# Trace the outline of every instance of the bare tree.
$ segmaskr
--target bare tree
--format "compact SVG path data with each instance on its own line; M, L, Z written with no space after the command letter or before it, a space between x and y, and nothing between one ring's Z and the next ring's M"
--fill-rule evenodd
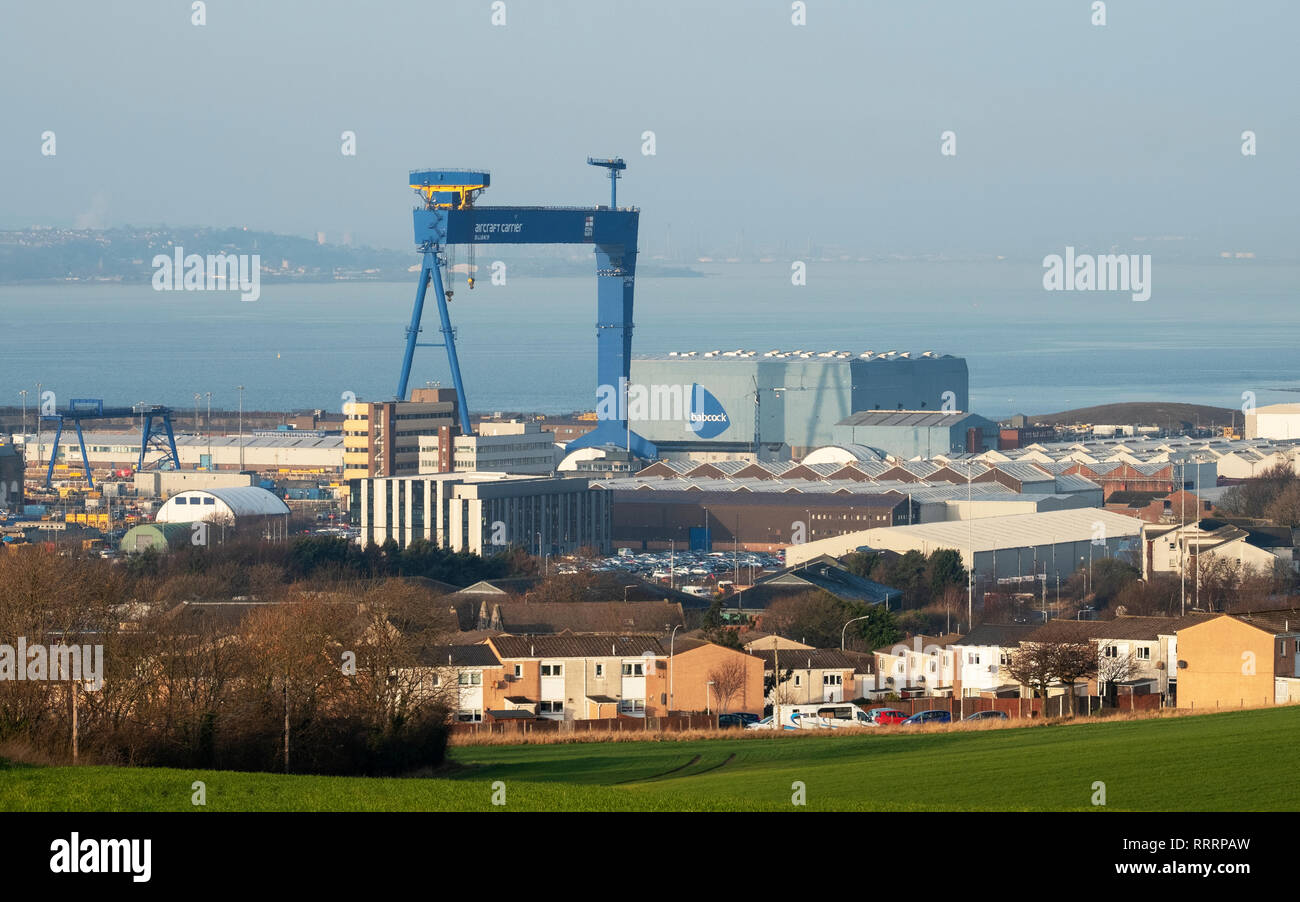
M718 714L725 714L730 703L736 695L744 691L746 679L746 668L743 661L734 658L710 670L708 678L713 684L712 691L718 702Z
M1097 671L1097 647L1089 642L1025 642L1011 657L1006 669L1012 677L1038 694L1044 700L1044 716L1046 711L1049 688L1056 683L1064 684L1070 697L1071 713L1073 713L1073 689L1078 680Z

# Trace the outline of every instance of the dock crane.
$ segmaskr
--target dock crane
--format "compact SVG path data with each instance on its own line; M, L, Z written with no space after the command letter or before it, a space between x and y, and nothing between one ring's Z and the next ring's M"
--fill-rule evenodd
M447 169L410 171L409 184L422 200L413 212L414 239L424 258L406 339L396 398L406 400L415 347L444 347L457 398L459 425L469 434L469 412L447 305L454 292L446 287L443 271L452 276L449 260L456 245L467 245L471 251L480 244L590 244L595 250L597 282L597 396L612 389L625 396L630 375L633 299L639 208L617 206L616 184L627 164L620 158L588 158L589 165L607 169L611 187L609 207L477 206L475 201L490 184L489 172ZM625 402L618 405L621 418L601 420L595 430L567 444L569 450L614 444L647 459L657 457L656 446L629 428ZM432 281L443 341L436 343L419 342L426 292ZM473 287L472 265L468 284Z
M70 420L75 427L87 484L93 491L95 487L81 423L86 420L127 419L137 416L141 418L140 450L136 470L159 469L179 469L179 459L171 419L171 408L161 405L148 404L132 407L106 408L102 399L83 399L73 398L67 408L39 415L40 421L56 423L55 434L44 485L47 490L51 489L55 464L65 423ZM161 456L152 460L145 459L151 451L161 452Z

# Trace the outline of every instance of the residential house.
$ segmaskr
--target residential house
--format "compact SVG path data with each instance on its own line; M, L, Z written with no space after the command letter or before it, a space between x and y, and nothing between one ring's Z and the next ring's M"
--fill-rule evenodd
M765 665L763 658L696 638L679 636L671 647L668 675L668 707L675 712L742 712L757 713L763 710Z
M763 661L765 677L772 677L765 702L769 706L779 700L781 704L818 704L824 702L848 701L869 696L875 685L875 659L871 654L831 649L788 650L782 648L759 651L752 654Z
M454 705L453 719L458 722L476 723L483 721L492 688L502 681L504 666L489 646L484 644L429 646L419 650L418 657L419 666L425 671L422 687L427 691L443 693L448 705Z
M1198 569L1197 560L1205 557L1199 569L1203 572L1210 559L1227 560L1240 569L1249 567L1262 573L1270 573L1280 564L1300 573L1300 558L1295 555L1295 531L1290 527L1243 525L1222 519L1205 518L1182 526L1146 524L1143 528L1143 563L1144 577L1149 578L1156 572L1180 573L1185 565L1193 575Z
M962 634L952 633L941 636L917 635L895 644L879 648L874 651L876 662L876 679L874 690L876 696L895 694L906 697L927 695L934 696L953 696L957 672L956 655L951 646L963 638Z
M1269 615L1212 615L1179 629L1176 666L1178 677L1177 707L1195 710L1234 708L1300 701L1300 621Z
M668 712L668 652L657 635L644 634L618 635L567 635L499 636L484 640L504 665L503 677L484 697L490 711L530 711L544 718L560 720L603 718L619 716L639 717L663 715Z
M950 646L957 662L953 685L953 695L958 697L1003 696L1017 697L1020 693L1019 684L1007 674L1005 669L1021 640L1038 629L1039 624L979 624L969 634Z
M1204 620L1207 614L1192 614L1185 617L1122 616L1108 621L1054 620L1043 625L1021 640L1021 648L1038 643L1092 643L1098 647L1097 673L1075 685L1076 695L1114 696L1117 685L1122 685L1124 691L1134 694L1158 694L1168 701L1176 694L1178 677L1171 666L1178 656L1177 636L1181 629ZM1023 695L1031 695L1029 688L1024 687ZM1062 685L1058 692L1066 692Z

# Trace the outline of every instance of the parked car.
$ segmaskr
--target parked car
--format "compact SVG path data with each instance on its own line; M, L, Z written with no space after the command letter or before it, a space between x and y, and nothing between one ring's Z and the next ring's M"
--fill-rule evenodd
M719 728L725 728L736 727L745 728L760 721L758 715L746 712L732 713L720 714L718 717L718 724Z
M773 717L770 715L755 722L746 724L744 728L747 729L774 729Z
M903 712L896 709L885 708L883 709L873 709L868 714L873 725L895 725L900 724L909 717Z
M1009 720L1009 716L1005 712L997 710L987 710L973 713L965 717L963 721Z
M902 721L902 725L915 725L949 723L953 720L950 711L940 710L927 710L915 714Z

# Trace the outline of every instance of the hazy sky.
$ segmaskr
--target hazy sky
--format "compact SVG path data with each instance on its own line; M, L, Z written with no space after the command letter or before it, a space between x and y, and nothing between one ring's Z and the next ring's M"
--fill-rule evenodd
M192 26L189 0L6 2L0 18L0 227L149 224L238 225L297 234L352 232L358 243L410 248L408 170L419 167L483 167L494 175L485 203L599 203L608 197L606 184L584 157L619 153L629 161L619 198L642 207L642 250L660 252L669 226L676 245L733 245L742 229L748 241L801 250L811 241L865 251L1052 253L1066 243L1125 242L1135 236L1181 236L1224 248L1296 256L1300 108L1294 59L1300 5L1282 0L1107 2L1107 25L1091 25L1091 0L906 2L898 0L807 0L807 26L793 26L790 0L505 0L506 26L492 26L492 0L208 0L206 26ZM940 155L940 133L956 132L957 156ZM41 156L41 133L56 132L57 156ZM344 129L357 135L356 157L339 152ZM1244 130L1257 133L1258 155L1240 153ZM643 157L641 134L654 130L657 154Z

